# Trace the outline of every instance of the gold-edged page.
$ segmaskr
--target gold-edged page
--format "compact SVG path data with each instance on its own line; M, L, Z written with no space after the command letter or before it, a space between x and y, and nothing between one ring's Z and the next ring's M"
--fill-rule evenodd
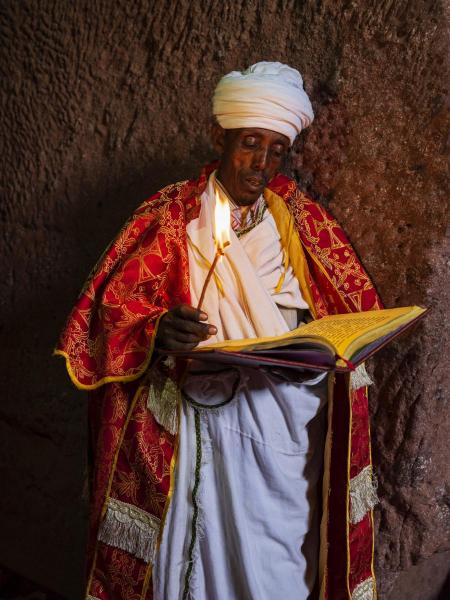
M320 336L316 336L302 335L302 329L307 326L303 326L279 336L241 339L235 340L226 340L203 346L196 348L193 352L202 352L214 350L222 350L238 352L244 351L249 352L255 350L269 350L275 348L279 348L296 344L296 342L303 345L307 344L317 348L325 347L334 351L334 347Z
M298 339L303 342L304 337L300 339L299 336L295 336L289 335L293 332L291 332L282 336L272 337L253 338L233 340L226 340L212 344L199 347L195 349L195 352L205 352L213 350L222 350L238 352L249 352L255 350L266 350L289 345L294 343ZM315 342L318 340L310 340Z
M304 333L309 335L313 334L323 338L335 347L337 353L345 358L350 359L353 354L368 344L387 335L420 316L426 309L415 306L397 308L329 316L306 325Z
M328 316L301 326L294 330L280 336L234 340L229 340L199 347L196 352L216 350L239 351L264 350L298 344L308 343L333 349L338 354L348 359L361 348L374 341L394 331L403 325L418 318L426 309L415 306Z

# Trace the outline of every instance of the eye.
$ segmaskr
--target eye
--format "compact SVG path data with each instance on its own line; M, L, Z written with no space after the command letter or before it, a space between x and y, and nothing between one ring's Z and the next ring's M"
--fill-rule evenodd
M280 158L284 155L286 150L284 146L280 144L279 144L272 146L272 153L276 158Z
M244 139L244 145L249 148L252 148L256 146L257 142L257 141L256 137L252 136L246 136Z

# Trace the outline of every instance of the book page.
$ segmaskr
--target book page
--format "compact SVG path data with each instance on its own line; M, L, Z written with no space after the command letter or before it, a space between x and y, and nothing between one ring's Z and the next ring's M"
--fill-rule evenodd
M352 354L371 342L384 336L394 331L403 325L418 318L426 309L415 306L397 308L327 316L297 328L280 336L237 340L227 340L198 348L196 352L207 351L217 349L231 351L251 351L255 349L263 350L285 346L291 344L300 344L304 341L309 344L314 343L330 349L334 348L334 352L350 360Z
M302 335L319 336L331 343L339 354L350 360L353 352L368 343L396 329L406 322L410 321L424 311L418 307L408 307L396 309L389 309L331 316L312 322L302 328Z
M312 322L307 325L307 330L301 332L305 335L317 335L323 337L332 344L337 349L350 338L355 335L360 335L363 330L381 325L387 322L386 315L379 311L373 311L365 313L354 313L347 315L339 315L340 319L329 319L325 318ZM388 320L392 320L391 316Z

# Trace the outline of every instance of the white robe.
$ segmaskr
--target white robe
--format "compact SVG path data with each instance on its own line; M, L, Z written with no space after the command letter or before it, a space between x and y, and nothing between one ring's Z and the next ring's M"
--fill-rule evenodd
M327 395L327 377L322 373L305 380L305 374L250 368L232 368L204 374L210 368L198 363L193 366L184 386L186 394L198 403L212 407L230 399L230 389L237 386L232 400L220 409L199 409L200 445L202 455L198 493L198 525L193 529L193 490L199 441L196 437L194 407L184 400L181 412L179 450L174 490L153 572L155 600L179 600L186 587L194 600L271 599L298 600L307 599L316 579L318 556L318 522L317 491L323 451L324 411ZM297 310L306 307L292 269L288 268L281 292L274 294L283 267L281 243L273 218L267 211L263 222L239 239L232 232L232 241L216 270L227 293L223 297L213 281L207 291L203 307L219 333L207 343L218 340L281 334L296 325L293 319ZM212 262L214 251L212 235L212 217L214 209L214 179L213 175L204 194L199 218L188 225L192 305L196 305L208 267L199 259L198 250ZM190 557L193 564L188 572Z

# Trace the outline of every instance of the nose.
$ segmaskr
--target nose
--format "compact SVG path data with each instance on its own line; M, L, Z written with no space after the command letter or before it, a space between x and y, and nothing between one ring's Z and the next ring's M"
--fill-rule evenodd
M269 150L269 146L261 145L255 152L253 156L252 167L258 171L262 171L266 169L268 165Z

